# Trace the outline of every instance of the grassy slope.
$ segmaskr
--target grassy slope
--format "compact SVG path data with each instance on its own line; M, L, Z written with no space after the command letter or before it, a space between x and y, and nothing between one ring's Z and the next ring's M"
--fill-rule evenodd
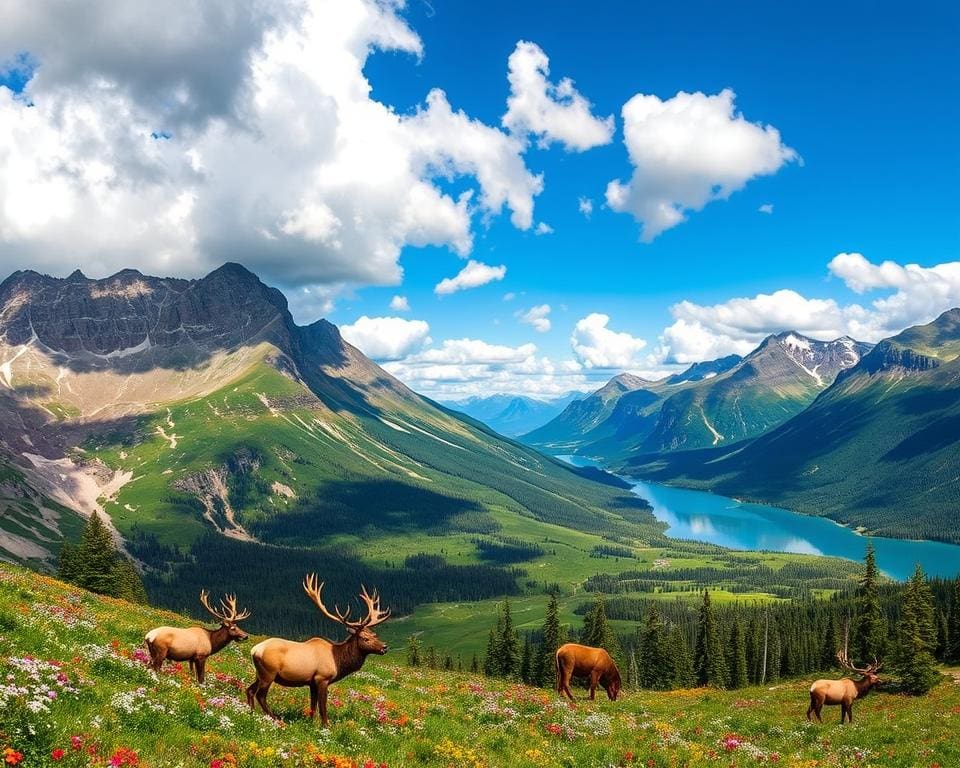
M751 766L760 763L801 767L948 766L960 764L960 746L955 739L960 720L960 686L946 682L922 699L875 693L857 705L855 725L840 727L832 710L825 725L809 725L803 719L808 681L784 682L769 689L751 688L732 693L701 690L628 693L615 704L604 699L568 707L551 692L457 674L403 668L394 656L372 659L361 672L332 687L332 728L323 730L303 716L304 690L274 689L270 698L287 724L282 728L246 711L242 690L251 674L246 647L231 646L208 663L208 682L203 688L190 681L185 670L168 666L157 678L138 660L144 631L160 623L182 624L188 620L169 613L98 597L23 570L0 565L0 671L9 684L0 690L0 747L22 752L27 767L49 764L54 749L66 752L60 765L91 765L90 751L104 764L121 749L133 750L141 767L233 765L247 767L363 764L368 758L392 766L578 766Z
M956 511L960 493L956 443L960 437L960 362L954 360L932 370L873 374L859 371L832 386L805 411L767 435L728 449L693 451L667 456L638 456L627 460L622 467L628 472L652 479L711 489L727 495L781 505L810 514L827 515L842 522L862 526L880 535L930 538L959 542Z

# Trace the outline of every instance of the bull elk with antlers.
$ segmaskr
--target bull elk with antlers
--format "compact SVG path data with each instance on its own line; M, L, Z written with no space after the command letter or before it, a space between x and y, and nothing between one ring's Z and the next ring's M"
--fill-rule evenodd
M250 617L248 609L238 613L235 595L226 595L220 602L220 610L210 605L208 592L204 589L200 594L200 601L206 610L220 622L220 626L212 631L203 627L178 628L163 626L153 629L144 637L151 657L151 667L159 673L164 660L189 661L191 669L195 671L198 683L203 683L206 659L234 640L243 641L249 636L236 623Z
M854 700L865 697L871 689L881 682L877 674L883 664L875 659L873 663L862 669L851 665L844 650L839 650L836 656L842 669L862 675L860 679L843 678L839 680L825 679L818 680L810 686L810 705L807 711L807 719L811 720L812 713L822 724L821 709L826 705L841 705L841 724L846 720L852 722L852 706Z
M276 717L267 704L267 694L273 682L286 687L310 687L310 718L315 717L318 705L323 726L328 726L327 699L329 685L360 669L369 653L385 654L389 648L371 629L390 618L390 609L381 610L379 594L375 589L371 596L363 586L359 597L367 607L367 616L357 621L349 620L350 608L343 612L336 605L332 614L324 605L321 595L324 583L317 583L316 574L309 574L302 586L323 616L345 627L350 635L343 642L337 643L316 636L302 643L276 638L266 640L252 647L251 653L257 677L247 689L247 698L250 709L254 709L256 700L268 716Z

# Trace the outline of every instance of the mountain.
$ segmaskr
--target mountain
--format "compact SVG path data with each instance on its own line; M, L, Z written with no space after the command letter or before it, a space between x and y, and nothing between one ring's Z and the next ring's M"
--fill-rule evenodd
M857 363L870 346L847 338L820 342L791 331L769 336L747 357L730 356L694 365L682 373L654 383L624 374L582 402L582 407L592 403L589 420L580 418L575 403L550 423L523 438L526 442L552 450L564 449L609 459L637 453L665 452L728 444L766 432L802 410L843 370Z
M623 462L624 469L644 477L715 489L721 493L777 504L813 514L820 514L885 535L960 541L958 505L960 498L960 309L952 309L929 324L913 327L874 346L856 365L841 372L809 407L768 433L746 443L719 450L696 451L670 456L635 455Z
M657 384L628 373L623 373L614 377L605 385L588 396L583 397L571 403L556 417L548 423L526 434L521 438L528 444L544 447L556 453L571 452L576 448L589 442L606 436L616 431L616 423L609 420L621 398L628 393L648 391Z
M18 271L0 285L0 544L5 557L51 567L60 539L74 537L83 516L102 511L118 539L146 570L152 597L171 605L187 584L222 589L260 572L298 584L305 569L322 562L332 584L388 578L398 591L397 611L408 611L419 602L497 596L519 589L514 565L544 552L526 539L543 540L560 525L590 534L648 541L662 536L647 507L612 476L576 470L491 432L488 428L417 395L342 339L336 327L323 319L305 327L294 324L283 295L237 264L227 264L199 280L150 277L129 269L99 281L77 272L65 279ZM277 606L261 606L279 625L285 616Z
M441 404L454 410L459 411L487 425L498 433L509 436L516 436L529 432L546 423L561 413L568 404L584 396L582 392L571 392L561 396L545 400L519 395L497 394L489 396L476 396L460 401L448 401Z

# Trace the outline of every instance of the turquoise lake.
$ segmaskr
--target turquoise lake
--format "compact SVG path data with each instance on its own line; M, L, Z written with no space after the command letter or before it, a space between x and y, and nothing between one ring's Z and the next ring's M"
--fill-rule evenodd
M633 485L634 492L651 504L655 517L668 525L667 534L673 538L702 541L740 550L761 550L842 557L862 561L867 538L826 518L806 515L767 505L740 502L734 499L710 493L624 478ZM910 576L918 561L929 575L952 577L960 572L960 546L938 542L872 537L879 567L888 576L902 580ZM597 465L581 456L557 456L557 458L578 466Z

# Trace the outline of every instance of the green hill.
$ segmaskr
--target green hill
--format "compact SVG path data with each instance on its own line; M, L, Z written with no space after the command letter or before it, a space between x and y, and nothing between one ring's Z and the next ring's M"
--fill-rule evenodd
M824 726L805 722L808 680L733 691L628 692L619 700L580 701L571 708L552 692L458 673L399 666L398 653L370 659L361 671L331 687L331 729L323 730L304 716L305 690L273 688L270 700L286 724L282 727L246 709L244 689L252 675L247 646L232 645L208 662L206 685L198 686L183 667L169 665L157 676L144 666L144 632L159 624L188 625L191 620L163 611L99 597L21 569L0 565L0 750L8 765L137 765L146 768L186 767L227 768L403 766L505 768L552 765L585 768L613 766L750 766L772 764L809 768L816 766L950 766L960 763L956 734L960 715L960 685L944 684L922 699L879 693L855 704L856 724L842 728L831 710Z
M885 535L960 541L957 510L960 496L960 309L948 311L928 325L914 327L875 346L857 365L841 374L808 408L766 435L722 450L689 451L671 456L634 456L623 463L626 470L648 478L710 488L724 494L781 505L813 514L820 514Z
M769 336L745 358L731 356L691 366L687 371L657 382L650 382L622 373L592 395L571 405L551 422L523 437L524 441L556 453L573 452L610 461L641 454L658 453L726 445L767 432L803 410L847 368L855 364L870 346L845 338L823 343L792 332Z

